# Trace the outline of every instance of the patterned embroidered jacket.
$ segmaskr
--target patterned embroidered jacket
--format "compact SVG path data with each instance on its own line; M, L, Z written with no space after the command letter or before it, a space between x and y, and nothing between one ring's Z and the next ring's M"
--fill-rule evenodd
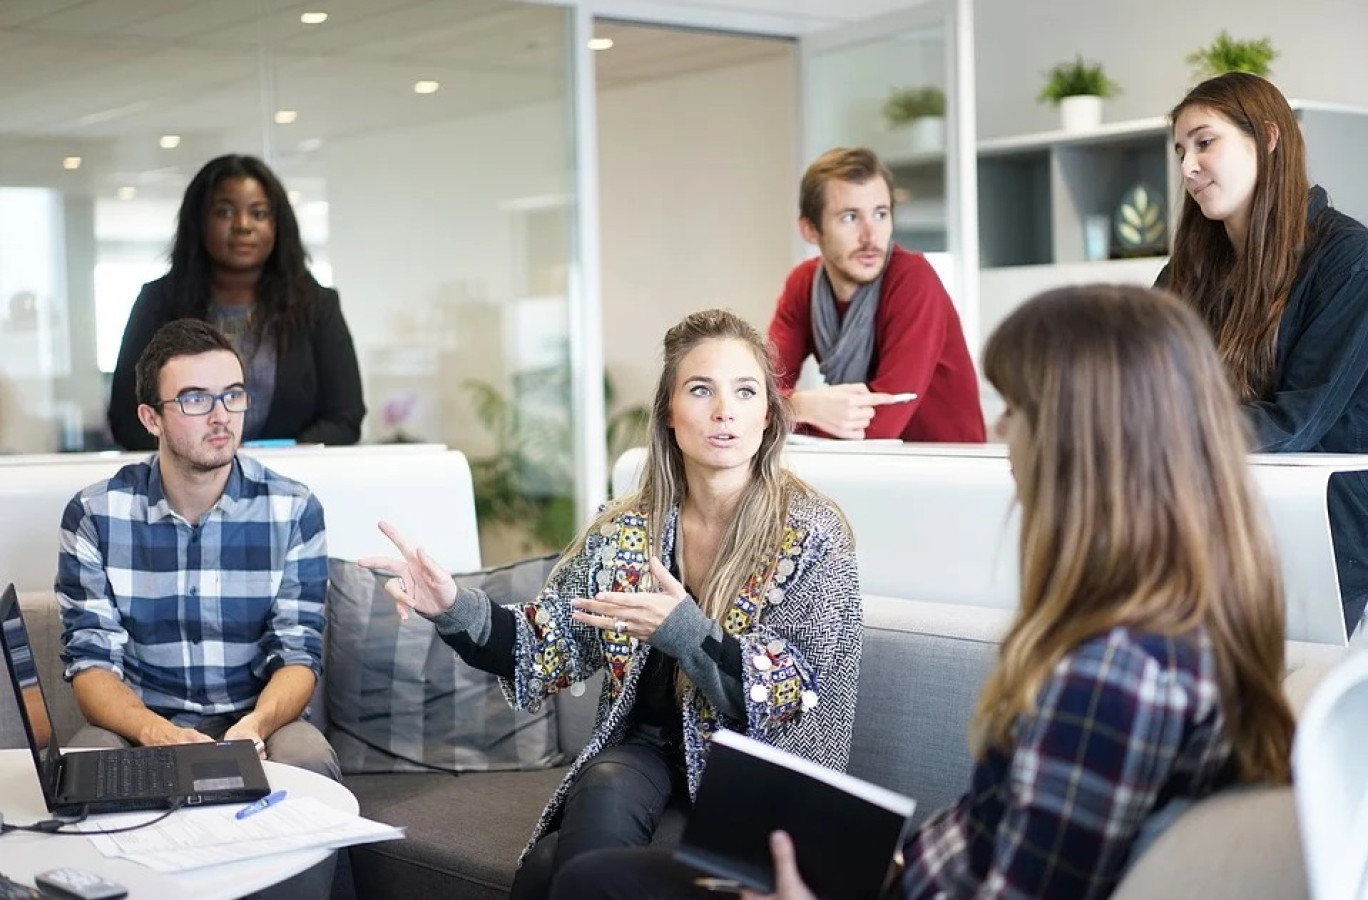
M689 685L681 701L689 792L696 795L710 736L720 728L732 729L837 770L845 770L849 757L863 636L862 604L853 541L841 515L828 500L795 492L790 502L786 532L772 579L766 584L764 571L756 574L726 612L722 625L741 644L747 721L739 722L719 713L700 691ZM645 516L626 512L588 536L583 552L559 565L537 600L517 608L516 671L514 679L501 681L510 704L535 710L545 698L607 669L593 733L545 809L526 849L554 828L569 788L587 761L626 737L639 675L650 647L639 640L571 621L571 600L604 590L635 591L649 556ZM662 533L664 558L672 557L678 513L672 511Z

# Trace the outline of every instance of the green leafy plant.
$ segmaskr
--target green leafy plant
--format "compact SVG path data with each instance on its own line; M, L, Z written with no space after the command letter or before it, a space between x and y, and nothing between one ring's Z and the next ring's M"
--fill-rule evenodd
M1092 64L1084 60L1080 53L1073 62L1058 64L1046 73L1046 82L1038 96L1038 101L1057 104L1067 96L1095 96L1106 98L1119 94L1121 90L1118 84L1106 76L1100 63Z
M1186 57L1187 63L1193 66L1193 77L1199 80L1228 72L1243 72L1265 77L1270 74L1270 62L1278 56L1269 38L1254 40L1234 40L1226 30L1222 30L1210 44L1195 51Z
M466 379L460 386L472 402L477 419L494 438L494 454L470 461L477 518L479 523L503 524L524 530L534 545L522 548L525 552L557 549L567 545L579 528L574 505L574 479L568 371L558 367L519 375L516 400L482 379ZM610 463L628 447L643 443L649 412L644 405L631 405L611 413L606 424ZM605 405L611 409L615 398L611 379L604 377Z
M945 94L939 87L929 86L921 88L893 88L882 108L883 115L890 125L896 127L908 124L920 118L945 116Z

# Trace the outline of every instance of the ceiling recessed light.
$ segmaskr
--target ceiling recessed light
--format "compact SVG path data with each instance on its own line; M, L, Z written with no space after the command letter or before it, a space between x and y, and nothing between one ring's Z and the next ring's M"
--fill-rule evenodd
M323 139L315 137L301 140L297 145L298 152L308 153L318 150L323 144Z
M307 25L323 24L328 18L328 13L324 12L303 12L300 17L301 23Z
M164 149L176 149L179 145L181 140L180 135L168 134L159 137L159 146Z
M63 159L62 163L63 169L71 171L78 169L82 163L82 157L78 156L68 156Z
M276 124L285 125L295 122L297 118L297 111L293 110L278 110L274 115L274 120Z
M123 200L125 201L133 199L136 195L136 189L132 186L122 186L117 189L116 194L119 200Z
M431 94L436 92L440 88L440 83L434 80L420 80L414 83L413 88L414 92L420 94Z
M287 198L292 205L298 205L302 198L301 192L297 190L289 190L287 193Z
M610 49L614 47L614 39L603 37L605 38L590 38L587 43L588 49L596 51L601 51Z

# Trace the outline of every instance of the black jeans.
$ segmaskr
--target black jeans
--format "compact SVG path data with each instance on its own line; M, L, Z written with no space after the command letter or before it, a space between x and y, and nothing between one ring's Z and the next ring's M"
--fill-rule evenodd
M649 846L667 806L689 803L687 786L674 746L643 730L634 730L624 743L605 750L585 765L570 789L563 808L559 829L543 837L533 848L515 876L510 900L543 900L556 892L560 874L571 862L599 852Z
M655 846L602 849L590 852L569 861L557 875L550 900L697 900L722 900L735 894L712 892L694 884L700 873L674 860L670 850Z

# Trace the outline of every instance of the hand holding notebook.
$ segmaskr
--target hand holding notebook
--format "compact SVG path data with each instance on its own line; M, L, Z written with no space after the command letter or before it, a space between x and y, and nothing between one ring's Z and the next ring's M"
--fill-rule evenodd
M675 856L680 861L713 876L768 895L777 889L770 842L773 831L783 830L791 836L801 877L811 891L822 898L859 898L879 895L891 871L894 854L902 841L916 803L909 798L730 731L715 733L694 807Z

